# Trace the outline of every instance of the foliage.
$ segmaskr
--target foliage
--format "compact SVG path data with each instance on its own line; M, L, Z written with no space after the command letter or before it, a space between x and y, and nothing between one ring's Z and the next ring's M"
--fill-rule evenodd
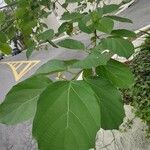
M148 32L142 32L147 35L146 36L145 38L146 38L144 42L141 46L141 49L144 50L149 50L150 52L150 33Z
M127 102L131 104L134 108L135 114L136 116L141 118L148 126L147 133L149 134L147 134L150 138L150 93L150 71L150 51L145 49L148 45L147 44L147 39L145 42L146 44L144 48L139 53L131 62L130 65L130 67L135 76L135 84L132 89L128 90L125 90L124 93L125 102ZM143 45L144 47L144 44Z
M114 30L114 22L117 21L131 23L132 21L126 18L119 17L113 14L119 9L119 5L99 5L102 0L94 0L86 2L82 0L66 0L64 4L62 4L57 0L52 2L48 0L23 0L11 1L5 0L8 5L6 5L14 10L9 13L10 17L7 16L2 9L0 16L0 26L2 39L0 41L0 45L8 47L10 44L12 39L15 39L22 50L27 50L27 56L29 57L34 49L39 49L40 45L47 42L54 47L63 47L67 50L81 51L86 53L86 57L81 60L50 60L39 68L33 77L25 80L14 86L6 96L5 100L0 106L0 122L7 124L14 124L34 118L33 121L33 135L37 141L39 149L44 150L86 150L94 147L95 136L99 128L108 129L118 129L120 124L123 123L124 113L122 97L118 88L124 88L131 87L133 83L133 78L132 74L126 65L111 58L114 54L127 58L129 58L134 52L134 45L125 37L131 37L135 36L134 32L123 29ZM58 4L65 10L61 18L64 22L59 28L56 34L53 29L47 29L46 25L41 20L46 17L55 10ZM70 38L64 39L58 42L53 42L53 39L57 36L65 32L71 36L73 32L73 28L74 24L77 24L78 29L88 35L91 40L90 46L87 46L81 41ZM59 73L59 81L51 81L45 76L55 74L53 73ZM67 9L72 3L76 3L80 9L76 9L72 12ZM72 79L70 81L62 76L65 71L72 75ZM8 54L9 50L2 47L1 52ZM83 71L83 79L80 81L76 80ZM81 70L79 73L71 72L75 69ZM89 5L93 5L91 9L86 8ZM11 24L8 23L12 20Z

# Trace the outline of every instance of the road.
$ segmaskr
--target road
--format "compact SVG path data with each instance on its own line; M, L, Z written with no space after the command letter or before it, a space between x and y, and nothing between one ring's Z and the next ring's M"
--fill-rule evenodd
M7 127L4 125L0 125L0 150L7 150L5 149L14 150L37 150L35 142L32 140L31 133L31 127L30 123L24 123L26 124L22 124L15 126L11 127ZM133 24L126 24L118 23L116 24L116 28L124 28L129 29L134 31L150 24L150 0L137 0L134 5L122 12L120 15L131 19L132 21L133 19ZM37 65L18 81L18 82L32 75L38 67L47 61L47 60L55 58L67 59L72 58L83 58L85 55L78 52L67 51L64 49L59 49L51 48L47 51L43 51L34 52L31 58L31 60L41 60L41 62ZM4 99L6 93L8 92L11 87L17 83L14 79L14 77L9 67L5 64L0 64L0 100ZM24 52L20 54L13 57L6 58L0 62L22 60L26 60L26 57ZM74 37L77 39L83 42L87 45L88 45L89 41L86 34L81 34Z

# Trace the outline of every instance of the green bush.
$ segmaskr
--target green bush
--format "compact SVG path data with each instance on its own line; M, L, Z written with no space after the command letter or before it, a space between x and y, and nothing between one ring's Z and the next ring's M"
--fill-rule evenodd
M126 103L130 103L134 108L135 112L135 115L143 120L148 126L147 133L148 137L150 137L150 58L150 44L147 43L150 43L150 36L148 36L145 41L140 52L139 53L130 63L130 67L135 76L135 84L133 88L124 92L125 101Z

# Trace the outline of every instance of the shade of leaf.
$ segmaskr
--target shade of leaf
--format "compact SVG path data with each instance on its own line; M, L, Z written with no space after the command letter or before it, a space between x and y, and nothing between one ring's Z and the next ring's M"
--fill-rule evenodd
M107 16L107 17L117 21L122 22L133 23L130 19L122 17L116 16Z
M33 124L33 135L37 140L39 149L46 150L50 148L53 150L87 150L94 147L96 133L100 127L100 111L97 99L95 98L94 93L87 83L83 81L60 81L54 83L46 89L40 97L37 106L37 110Z
M12 49L11 48L7 43L0 43L0 51L1 51L5 54L11 54Z
M16 124L27 120L34 117L35 112L36 110L36 106L37 100L39 96L42 92L51 82L47 77L41 76L34 76L21 82L13 87L6 96L5 100L4 101L0 106L0 122L6 124Z
M101 114L101 127L104 129L118 129L120 125L123 121L124 115L125 117L124 111L122 98L120 92L107 80L103 78L100 78L96 79L88 79L86 80L87 82L91 87L95 93L99 102Z
M46 40L51 40L53 38L54 34L54 30L50 29L46 31L44 31L44 32L39 34L38 37L39 40L48 41Z
M57 43L57 45L58 45L65 48L76 50L84 50L85 48L84 44L82 42L72 39L67 39L63 40Z
M50 60L44 64L40 67L38 69L36 72L36 74L48 74L52 73L66 70L67 68L66 63L65 65L64 61L58 60L56 59L52 59L54 60Z
M104 17L103 18L99 20L99 21L94 24L95 28L99 31L107 33L111 33L112 30L114 26L114 23L111 19Z
M105 38L107 39L102 39L101 42L103 49L106 49L111 51L115 54L119 54L117 55L122 56L128 58L134 53L134 48L133 44L129 41L125 39L121 38Z
M119 5L113 4L109 5L104 5L102 9L103 10L103 14L111 13L118 10L119 9Z
M102 76L106 78L111 82L117 87L122 88L128 88L132 86L134 82L134 78L132 73L128 67L124 64L115 60L111 59L110 59L107 64L106 66L99 66L96 70L97 74L100 76Z
M85 69L99 66L100 65L106 65L107 62L110 58L108 54L106 53L102 54L98 52L97 53L96 51L92 53L86 57L86 58L75 63L74 63L72 67L76 68L80 68Z
M126 37L136 37L136 34L132 31L124 29L116 29L118 30L113 30L111 33L112 35Z

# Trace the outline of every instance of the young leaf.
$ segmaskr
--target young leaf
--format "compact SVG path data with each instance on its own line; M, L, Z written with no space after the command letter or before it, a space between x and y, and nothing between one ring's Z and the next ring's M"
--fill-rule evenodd
M124 64L115 60L111 59L110 59L107 64L106 66L101 66L97 67L96 71L98 75L106 78L111 82L117 87L122 88L128 88L132 86L134 82L134 78L132 73L128 67Z
M95 28L99 31L106 33L111 33L112 30L114 26L114 23L111 19L104 17L103 18L99 20L99 21L94 24Z
M37 100L39 97L39 96L48 85L52 83L51 82L47 77L41 76L32 76L32 77L21 82L13 87L6 96L6 97L4 101L0 106L0 122L6 124L16 124L27 120L34 117L35 112L36 110L36 106Z
M111 33L112 35L126 37L136 37L136 34L132 31L124 29L116 29L118 30L113 30Z
M77 50L84 50L85 48L84 44L82 42L72 39L67 39L63 40L57 43L57 45L58 45L65 48Z
M75 63L74 63L72 67L75 68L79 68L86 69L99 66L100 65L106 65L108 60L110 59L109 55L106 53L102 54L98 52L94 52L92 53L86 57L86 58Z
M44 64L40 67L38 69L36 72L36 74L47 74L63 71L67 69L67 66L66 65L63 61L55 59L54 60L50 60Z
M66 0L65 3L75 3L83 1L84 0Z
M54 30L50 29L46 31L44 31L44 32L39 34L38 37L38 39L44 41L51 40L53 38L54 34Z
M118 129L120 125L123 121L123 119L125 115L123 105L123 101L120 92L107 80L102 78L99 78L95 79L88 79L86 80L88 84L89 84L95 93L96 96L99 102L100 109L101 113L101 127L104 129Z
M83 20L81 20L78 22L78 26L81 31L87 33L87 34L91 34L93 32L92 28L89 27L91 26L86 26L86 25Z
M32 54L33 50L34 52L34 47L29 47L26 51L26 56L28 60Z
M65 32L69 35L72 33L73 29L73 23L69 22L65 22L63 23L62 23L58 29L58 35L64 32Z
M122 22L133 23L130 19L122 17L116 16L105 16L107 17L117 21Z
M63 81L59 81L54 83L45 90L40 97L37 106L37 111L34 119L33 126L33 135L37 140L39 149L46 150L50 148L53 150L87 150L94 146L96 133L100 127L100 111L97 99L95 97L94 93L87 83L83 81L72 81L68 82Z
M125 39L121 38L105 38L107 39L102 39L101 42L103 49L109 50L113 52L115 54L119 54L117 55L122 56L128 58L134 53L134 47L132 43Z
M103 10L103 14L111 13L118 10L119 9L119 5L113 4L109 5L104 5L102 9Z
M10 46L6 43L0 43L0 51L1 51L5 54L9 54L7 55L11 54L12 50Z
M78 12L74 12L70 13L69 12L65 12L62 16L61 20L71 20L76 21L76 20L81 18L82 16L83 15Z

